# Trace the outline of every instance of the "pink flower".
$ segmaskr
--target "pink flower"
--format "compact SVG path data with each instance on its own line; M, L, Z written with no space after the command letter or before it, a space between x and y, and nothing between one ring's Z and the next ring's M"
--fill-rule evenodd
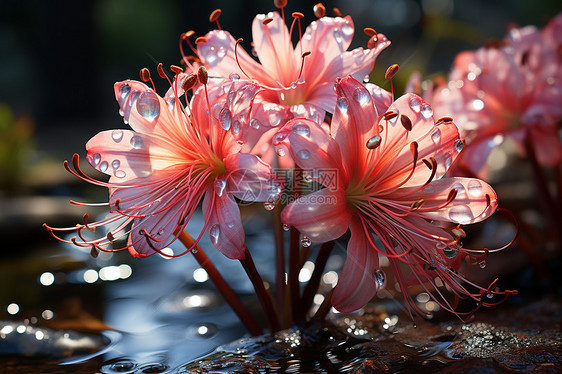
M416 309L415 303L406 292L408 284L434 285L437 276L456 293L480 300L480 294L473 294L461 284L462 277L456 272L461 258L472 251L462 248L459 239L464 234L458 225L478 222L490 216L497 208L496 195L490 186L481 180L468 178L441 178L460 152L463 145L455 125L449 120L434 121L431 107L415 94L408 94L397 99L384 114L378 115L371 96L366 88L351 76L347 76L336 83L337 103L329 133L308 119L295 119L288 122L274 138L275 147L288 151L297 164L304 170L309 170L318 181L329 180L323 189L301 197L287 206L280 217L284 223L295 227L314 242L324 242L340 238L349 228L351 235L347 248L347 258L332 297L332 304L341 312L350 312L365 305L384 284L384 274L379 268L379 254L387 256L397 276L401 288L409 304ZM401 262L409 265L411 273L408 278L402 277ZM453 307L443 298L439 302L442 307L452 311ZM337 178L326 178L329 172ZM373 233L381 241L376 243Z
M349 74L361 79L372 70L377 55L391 43L381 33L372 37L371 49L358 48L348 51L354 32L354 26L350 17L324 17L311 23L294 49L291 39L294 23L289 31L284 21L276 11L265 15L257 15L252 24L253 46L261 64L257 62L242 49L236 47L236 41L228 32L221 30L214 30L205 35L205 39L197 44L198 55L209 71L210 76L228 78L233 73L240 77L246 76L263 88L256 100L263 106L268 107L261 113L255 113L252 117L254 124L264 128L282 125L292 116L308 118L320 123L324 120L325 112L333 110L336 97L333 87L334 79ZM304 52L311 52L307 57L303 57ZM286 118L288 108L290 117Z
M556 128L562 117L562 72L559 67L562 62L560 53L562 25L562 14L549 23L542 32L531 26L512 29L505 40L496 46L485 47L473 52L463 52L457 56L447 85L442 85L435 89L432 99L428 98L438 114L454 117L467 146L460 159L460 166L469 170L474 174L485 173L485 164L490 152L502 142L505 136L510 136L517 141L522 154L526 153L524 147L525 138L529 138L535 151L539 163L546 166L552 166L562 161L562 144Z
M280 183L271 173L271 167L255 156L240 152L241 145L227 132L219 126L218 116L208 115L208 107L204 87L194 94L191 109L186 109L178 98L182 92L168 92L164 100L143 83L132 81L115 83L115 94L124 120L133 130L110 130L99 133L86 144L88 162L94 167L110 176L109 182L105 183L89 178L78 169L77 154L74 160L79 176L91 183L109 187L109 204L112 214L109 218L90 224L86 215L83 224L60 231L77 230L79 236L65 241L81 246L113 251L112 243L129 235L126 247L134 257L145 257L160 251L174 241L186 226L202 200L205 228L199 236L207 228L213 245L229 258L244 259L244 231L235 197L245 201L266 201L275 197L281 188L273 183ZM85 229L93 229L106 225L111 226L106 236L93 239L86 239Z

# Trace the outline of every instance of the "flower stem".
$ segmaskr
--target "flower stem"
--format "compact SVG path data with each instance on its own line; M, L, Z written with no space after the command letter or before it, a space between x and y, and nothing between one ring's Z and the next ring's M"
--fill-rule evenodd
M250 334L254 336L262 335L262 329L254 318L250 313L230 286L229 286L199 245L196 245L193 251L191 252L199 264L207 273L217 289L231 307ZM195 242L191 236L187 232L183 231L179 236L180 241L188 248L192 247Z
M331 308L331 299L334 289L332 289L325 297L322 303L312 319L318 321L324 321Z
M273 229L275 245L276 286L276 294L277 310L282 311L284 308L284 304L286 288L286 278L284 244L284 234L283 225L280 218L280 214L282 209L281 205L277 204L273 213Z
M252 283L264 312L270 332L271 333L281 330L277 312L273 304L272 298L265 288L263 281L256 268L250 253L246 246L245 249L245 258L240 261Z
M305 313L308 311L312 304L314 296L317 293L322 275L326 264L330 254L335 245L335 241L328 241L330 242L323 243L320 249L315 262L315 267L312 275L304 290L302 298L302 309Z
M301 307L300 292L298 278L301 266L300 251L300 232L295 227L291 227L290 232L289 261L288 281L290 293L292 317L292 321L296 323L302 322L304 319L304 314ZM293 182L291 198L293 202L301 195L303 179L302 175L303 173L302 169L298 167L295 167L293 173Z

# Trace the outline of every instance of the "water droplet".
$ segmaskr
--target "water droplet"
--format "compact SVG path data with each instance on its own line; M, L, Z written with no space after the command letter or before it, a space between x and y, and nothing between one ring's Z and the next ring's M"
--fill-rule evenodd
M97 167L99 164L101 160L101 155L98 153L97 153L93 155L91 164L92 164L93 167Z
M468 187L468 193L472 196L477 197L482 195L482 184L479 180L475 179L473 179L468 182L467 189Z
M282 147L275 147L276 154L280 157L282 157L286 155L286 150Z
M461 152L464 146L464 142L460 139L457 139L454 144L454 148L457 152Z
M308 150L304 149L297 151L297 157L298 157L303 160L309 159L310 157L310 152Z
M234 134L238 134L240 132L241 126L240 122L237 120L235 120L232 125L232 131Z
M115 362L109 363L101 367L101 373L132 373L136 371L136 363L132 361L124 359L122 359Z
M450 167L452 163L452 157L448 154L446 154L445 157L444 165L446 170L448 170Z
M136 149L139 149L143 147L144 145L143 139L139 135L135 135L131 138L130 142L131 146Z
M219 239L220 233L220 227L218 224L214 224L209 230L209 235L212 243L215 245L217 244Z
M371 98L369 92L363 87L358 87L354 90L353 94L353 98L361 105L365 105L369 102Z
M421 105L421 101L416 97L412 97L409 101L409 105L412 110L419 113L420 111Z
M486 267L486 263L485 261L481 261L479 264L479 267L483 269Z
M441 132L439 128L435 128L431 135L431 137L434 143L439 143L441 139Z
M140 115L144 118L150 121L155 121L158 117L160 113L160 104L157 96L154 92L150 91L143 91L140 95L136 103L136 108Z
M219 197L223 196L227 184L226 180L222 179L217 179L215 182L215 192Z
M115 129L117 130L113 130L112 135L112 139L117 143L121 142L121 141L123 138L123 131L119 129Z
M250 120L250 126L255 129L259 129L260 127L260 123L261 125L260 121L254 118Z
M291 90L292 89L296 89L297 88L297 84L296 82L292 82L290 85Z
M266 201L264 204L264 208L269 211L273 210L275 207L275 203L272 201Z
M206 53L204 53L205 62L206 62L210 65L214 65L217 61L217 55L214 47L211 47L207 49Z
M369 149L373 149L377 148L380 144L382 139L381 138L380 136L376 135L368 140L366 144L367 148Z
M240 75L235 73L231 73L229 77L231 81L236 81L240 79Z
M230 130L232 117L230 110L228 108L224 108L220 111L219 118L219 122L222 128L226 131Z
M293 124L292 128L292 132L298 135L308 137L310 134L310 129L308 125L301 122L297 122Z
M458 253L458 250L451 248L447 248L446 250L445 248L443 252L447 258L451 259L455 257Z
M350 22L348 21L346 21L342 26L342 31L345 35L350 36L353 34L354 30L354 29Z
M117 178L124 178L126 176L126 172L122 170L116 170L115 169L114 174Z
M288 132L284 131L280 132L279 132L274 135L272 140L272 144L275 146L279 145L288 135Z
M424 104L421 108L421 113L424 118L427 119L431 118L433 116L433 112L431 106L427 104Z
M337 102L337 107L340 111L345 112L347 111L349 104L346 98L344 97L338 97Z
M217 56L222 59L226 54L226 51L224 47L223 46L219 47L219 48L217 52Z
M454 222L462 224L466 224L471 222L474 218L472 212L468 206L464 205L461 205L457 206L453 206L449 211L449 219Z
M334 37L337 43L340 44L343 42L342 37L339 28L335 28L333 32L334 33Z
M113 160L112 163L113 170L114 169L118 169L120 166L120 161L116 159L117 160Z
M307 183L308 183L312 182L313 178L312 174L309 172L303 172L303 180Z
M456 183L451 186L451 190L452 189L458 190L457 191L456 199L465 199L466 197L466 191L464 187L461 183Z
M311 242L310 238L306 236L303 236L300 241L302 246L306 248L311 246L312 243Z
M370 79L370 76L369 75L365 75L365 77L363 79L363 83L368 83Z
M383 270L377 269L376 271L375 269L374 275L376 283L379 289L383 289L386 283L386 276Z
M109 166L108 162L104 161L99 165L99 170L102 172L108 171L107 170Z
M283 229L284 231L288 231L290 230L290 226L286 224L283 224Z
M166 364L162 363L151 363L143 365L139 368L139 372L142 373L150 374L163 373L167 371L169 367Z
M131 90L131 88L129 84L125 83L119 87L120 97L119 103L121 107L122 106L129 94Z

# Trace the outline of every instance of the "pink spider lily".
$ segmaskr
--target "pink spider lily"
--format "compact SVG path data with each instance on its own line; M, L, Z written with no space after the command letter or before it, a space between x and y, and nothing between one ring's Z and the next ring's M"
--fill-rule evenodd
M521 154L528 154L530 145L539 163L544 166L554 166L562 161L562 144L557 128L562 116L562 73L559 68L562 61L560 53L562 26L562 15L559 15L548 24L542 32L531 26L511 29L505 40L496 45L488 46L472 52L463 52L456 57L453 69L449 77L449 83L438 86L429 100L439 114L455 117L467 146L459 161L459 166L472 174L485 175L486 170L485 164L491 151L499 145L507 135L516 140Z
M229 258L243 259L245 255L244 233L239 210L235 197L247 201L265 201L276 197L271 188L273 182L278 187L281 182L272 175L270 166L255 156L240 152L241 146L231 134L220 127L218 117L210 113L204 85L195 93L191 105L184 105L179 99L183 93L176 84L164 99L142 83L133 81L115 83L115 95L125 122L131 126L132 130L110 130L99 133L87 143L87 159L94 168L111 176L108 182L97 181L80 171L77 154L73 159L76 175L93 184L108 187L111 216L98 222L88 222L88 215L84 215L84 222L75 227L58 229L46 227L51 233L77 230L77 236L62 241L105 251L112 251L127 248L133 257L145 257L160 251L180 236L201 201L205 224L194 245L184 253L194 248L206 228L214 246ZM87 231L102 227L112 227L104 236L89 240ZM128 235L128 240L123 248L114 249L118 241Z
M294 18L290 30L286 27L284 13L281 17L276 11L265 15L257 15L252 24L253 46L261 64L257 62L238 46L238 42L226 30L213 30L198 40L197 49L198 55L209 71L211 77L229 78L232 73L257 83L263 89L255 100L267 109L252 115L253 127L261 126L263 130L283 124L292 117L305 117L320 123L324 120L325 112L333 110L336 98L332 83L337 77L351 74L361 79L372 70L377 55L390 44L385 35L373 33L368 49L358 48L348 51L354 32L353 20L349 17L325 17L313 22L301 36L300 29L300 13L293 13ZM298 23L300 41L295 48L291 41L295 23ZM287 109L290 115L287 119Z
M410 93L396 100L385 113L378 115L372 97L364 86L352 77L348 76L336 82L337 102L329 133L309 119L295 119L288 122L274 138L274 146L288 152L300 168L307 170L320 181L323 173L336 171L337 179L320 190L301 197L288 205L281 214L282 222L295 227L314 242L324 242L340 238L349 228L351 237L347 246L347 259L332 297L333 306L341 312L351 312L365 305L384 284L384 274L379 268L379 254L388 257L408 304L416 310L415 303L406 291L410 284L420 284L429 292L432 286L435 290L434 298L443 308L454 312L454 306L443 296L435 283L435 278L440 278L457 296L468 297L488 305L481 295L492 292L476 285L464 286L465 279L457 272L462 257L487 255L487 251L464 249L459 241L464 234L458 225L479 222L490 216L497 208L496 194L490 186L481 180L469 178L442 178L463 147L456 127L448 117L434 121L431 107L419 97ZM406 277L402 275L401 263L409 265L410 275Z

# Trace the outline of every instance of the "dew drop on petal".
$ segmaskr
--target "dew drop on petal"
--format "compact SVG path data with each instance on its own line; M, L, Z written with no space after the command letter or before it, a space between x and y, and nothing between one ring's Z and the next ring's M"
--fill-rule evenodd
M215 182L215 192L219 197L223 196L224 192L226 188L227 184L226 180L222 179L217 179Z
M279 132L274 135L272 140L272 144L275 146L279 145L283 140L285 140L288 135L288 133L284 131L280 132Z
M224 47L223 46L219 47L219 48L217 52L217 56L222 59L226 54L226 51Z
M482 195L482 184L479 180L475 179L469 181L467 185L468 191L468 193L472 196L477 197Z
M445 156L444 166L445 164L445 168L447 171L450 167L452 163L452 159L451 155L447 154Z
M125 171L121 170L116 170L115 169L114 174L117 178L124 178L126 175Z
M119 101L119 105L122 106L127 98L131 90L131 88L129 84L125 83L119 87L120 96Z
M368 91L363 87L358 87L354 90L353 94L353 98L361 105L367 104L370 100L370 95Z
M479 267L483 269L486 267L486 263L485 261L481 261L479 264Z
M117 130L113 130L112 135L112 139L117 143L121 142L121 141L123 138L123 131L119 129L115 129Z
M298 135L308 137L310 134L310 129L308 125L301 122L297 122L293 124L292 128L292 132Z
M460 139L457 139L454 144L454 148L457 152L461 152L464 146L464 142Z
M113 160L112 163L113 170L114 169L118 169L120 166L120 161L116 159L117 160Z
M107 170L109 166L108 162L104 161L99 165L99 170L102 172L108 171Z
M131 146L136 149L139 149L143 147L144 145L143 138L137 135L135 135L131 138L130 142Z
M220 227L218 224L214 224L209 230L209 235L212 242L215 246L217 244L219 239L220 233Z
M297 151L297 157L298 157L303 160L309 159L310 157L310 152L308 150L304 149Z
M264 208L269 211L273 210L275 207L275 203L272 201L266 201L264 204Z
M433 112L431 106L427 104L424 104L421 108L421 113L424 118L427 119L431 118L433 116Z
M363 83L368 83L370 79L370 76L369 75L365 75L365 77L363 79Z
M445 248L443 252L446 257L450 259L454 258L458 253L458 250L451 248L447 248L446 250Z
M460 206L455 206L450 209L449 212L449 219L450 219L454 222L462 224L466 224L471 222L474 218L472 212L468 206L464 205L458 205Z
M303 236L300 241L301 245L306 248L311 246L312 243L311 242L310 238L306 236Z
M250 120L250 126L255 129L259 129L260 127L260 121L254 118Z
M431 135L431 137L434 143L439 143L441 139L441 132L439 128L435 128Z
M140 95L136 103L136 108L140 115L144 118L150 121L156 120L160 113L160 104L157 96L154 92L150 91L143 91Z
M377 269L376 271L375 269L374 275L376 283L379 289L383 289L386 284L386 276L384 271L379 269Z
M230 110L228 108L224 108L220 110L219 118L219 122L222 128L226 131L230 130L232 117Z
M416 112L420 112L421 104L420 100L416 97L412 97L409 101L409 104L410 108Z
M232 124L232 131L234 134L238 134L240 132L241 126L240 122L237 120L235 120Z
M335 28L333 32L334 33L334 37L337 43L340 44L341 44L343 40L342 39L341 33L339 29L340 28Z
M341 30L346 36L350 36L353 34L354 30L354 29L350 22L348 21L346 21L342 26Z
M456 183L451 186L451 189L455 189L457 192L456 199L461 200L459 199L464 199L468 196L466 196L466 191L464 187L461 183Z
M283 229L284 231L288 231L290 230L290 226L286 224L283 224Z
M443 250L443 249L447 248L447 247L446 243L445 243L441 241L437 241L436 244L436 248L439 249Z
M349 104L346 98L344 97L339 97L337 100L337 107L340 111L345 112L347 111Z
M286 150L284 148L280 147L275 147L276 154L280 157L282 157L286 155Z
M93 155L92 162L92 166L97 167L99 164L101 160L101 155L98 153L97 153Z
M240 79L240 75L235 73L231 73L229 77L231 81L236 81Z

